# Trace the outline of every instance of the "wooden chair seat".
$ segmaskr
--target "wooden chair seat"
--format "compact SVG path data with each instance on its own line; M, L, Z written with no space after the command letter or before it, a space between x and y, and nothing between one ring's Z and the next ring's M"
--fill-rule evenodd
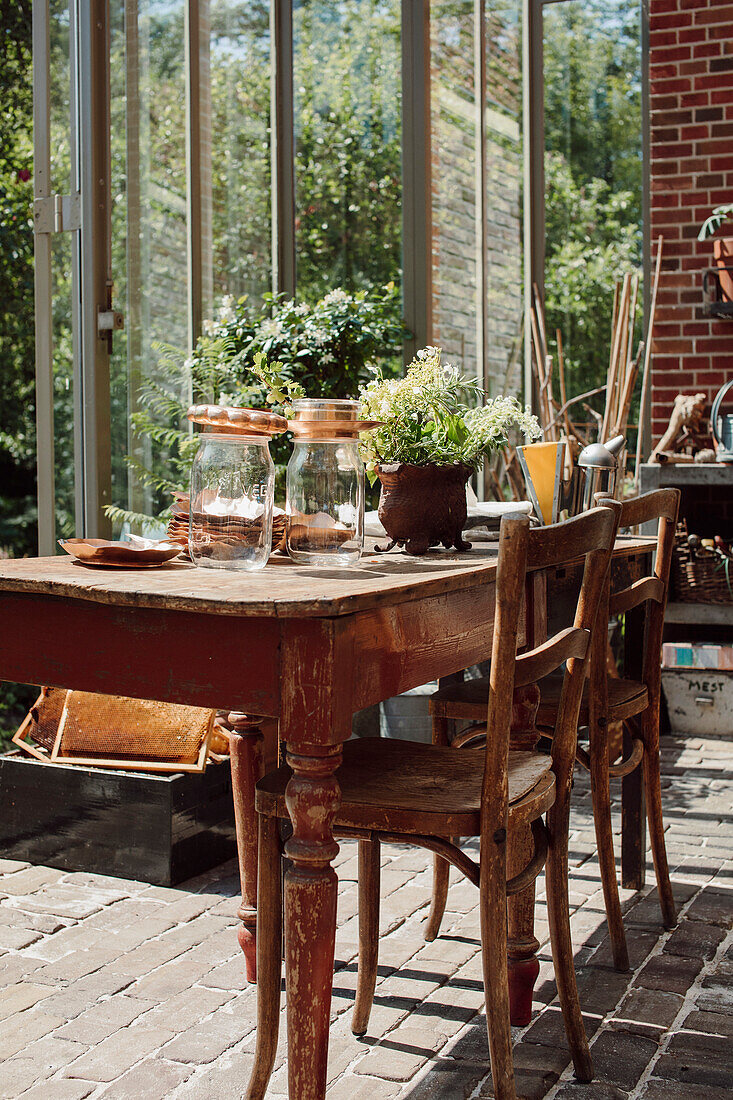
M442 836L480 836L480 811L485 749L470 749L459 753L447 748L418 743L377 738L353 739L344 745L343 762L335 774L342 793L342 805L336 816L334 828L343 827ZM551 806L555 799L555 782L551 757L535 752L510 751L508 765L509 801L509 823L534 821ZM292 773L285 765L267 776L257 784L256 811L270 816L287 817L285 789Z
M485 719L488 697L488 678L483 677L448 685L434 694L430 700L431 713L438 714L454 719L480 722ZM642 682L616 678L608 676L609 721L620 721L643 712L649 705L647 688ZM541 699L537 720L539 726L554 725L561 694L563 681L561 675L553 674L539 681ZM587 725L589 720L588 703L588 682L585 684L578 725Z

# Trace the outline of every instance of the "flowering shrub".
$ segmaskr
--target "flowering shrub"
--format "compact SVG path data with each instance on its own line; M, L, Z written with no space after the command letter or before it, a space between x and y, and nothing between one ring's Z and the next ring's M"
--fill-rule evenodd
M378 365L388 374L399 370L404 328L401 319L400 292L393 282L383 287L351 293L336 288L313 304L291 300L283 295L265 295L261 309L253 310L247 299L225 298L214 319L205 323L204 332L187 364L195 381L202 360L216 358L222 368L221 391L254 404L267 400L267 385L258 388L256 357L263 353L268 362L279 362L282 380L295 380L310 397L354 398L360 385Z
M361 384L378 368L385 374L396 373L400 366L404 327L402 323L400 293L393 283L352 294L337 288L312 305L269 294L255 310L247 300L225 297L213 318L204 322L202 335L190 357L175 348L161 346L156 376L141 380L138 409L131 416L136 436L152 442L154 457L149 466L129 455L126 460L139 482L149 488L157 518L110 506L105 510L115 523L126 522L137 528L150 529L167 517L173 491L186 488L198 441L189 431L185 418L191 396L194 402L259 407L268 404L285 412L290 402L299 396L340 398L355 396ZM286 436L274 438L270 449L276 466L277 492L281 495L290 448Z
M513 397L498 397L481 405L476 403L485 396L478 383L462 378L455 367L441 363L441 348L429 347L419 352L403 377L394 379L376 378L361 388L361 413L364 418L383 421L382 425L362 435L362 452L370 478L374 482L377 465L398 462L421 466L429 464L445 465L460 463L477 468L485 456L505 445L510 431L515 428L531 439L538 438L541 432L538 420Z

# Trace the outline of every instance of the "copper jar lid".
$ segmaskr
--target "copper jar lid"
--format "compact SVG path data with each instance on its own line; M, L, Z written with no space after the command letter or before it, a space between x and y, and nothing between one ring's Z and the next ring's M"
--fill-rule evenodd
M324 441L357 439L360 433L378 426L381 422L358 419L360 404L359 400L345 399L301 399L293 402L294 417L288 421L288 427L297 440L310 438Z
M270 438L288 430L288 420L277 414L261 410L213 405L194 405L189 408L187 415L188 420L201 425L215 433L252 437Z

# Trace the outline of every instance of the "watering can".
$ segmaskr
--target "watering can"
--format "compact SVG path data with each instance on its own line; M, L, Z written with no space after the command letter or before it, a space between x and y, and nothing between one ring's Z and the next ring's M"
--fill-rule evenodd
M733 463L733 413L720 414L720 410L723 400L728 392L733 386L733 377L721 387L713 401L710 420L712 434L715 441L717 453L716 458L718 462Z
M586 510L593 507L595 495L599 492L615 493L619 464L618 460L626 442L625 436L619 435L603 444L599 443L590 444L581 451L577 461L577 466L582 473L584 482L582 508Z

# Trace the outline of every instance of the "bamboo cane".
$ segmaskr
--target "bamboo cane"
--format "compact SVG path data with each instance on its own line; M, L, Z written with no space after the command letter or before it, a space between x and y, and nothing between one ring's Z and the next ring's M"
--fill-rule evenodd
M601 427L601 442L608 437L608 431L612 421L614 408L622 338L625 328L630 289L630 277L627 273L624 278L618 313L618 322L615 330L612 349L612 356L607 379L606 400L606 405Z
M663 244L663 236L659 235L657 242L657 255L649 318L646 335L644 361L640 402L639 422L635 466L634 485L638 484L643 442L644 412L647 401L653 329L661 267Z

